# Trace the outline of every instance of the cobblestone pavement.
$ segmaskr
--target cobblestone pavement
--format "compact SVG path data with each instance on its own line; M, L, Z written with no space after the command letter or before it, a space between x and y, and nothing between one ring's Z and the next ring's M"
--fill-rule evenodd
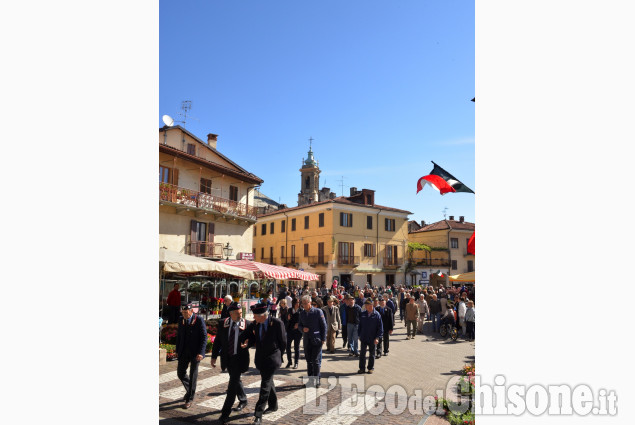
M420 402L423 397L437 394L437 390L445 391L448 380L457 374L465 363L474 361L474 343L459 340L455 342L430 336L430 322L426 323L423 335L419 334L412 340L406 340L405 324L397 320L395 330L391 338L389 355L376 360L374 374L357 375L358 357L349 357L342 345L341 337L337 339L337 349L335 354L324 354L322 364L322 384L317 393L314 389L305 389L301 379L306 373L306 364L301 358L299 370L281 368L275 376L279 408L277 412L263 416L263 423L314 425L419 424L434 425L448 423L443 419L433 416L427 419ZM214 424L218 422L229 378L227 373L220 373L220 367L211 368L208 355L200 365L197 388L197 395L190 409L182 409L185 391L176 375L177 361L172 361L160 367L159 402L160 423L175 425L181 423ZM248 406L242 412L233 412L230 418L231 424L251 424L261 378L253 365L253 353L252 349L252 369L241 377L248 397ZM353 396L345 382L360 379L358 396ZM394 384L403 387L398 393ZM377 394L383 402L376 403ZM323 410L315 410L317 405Z

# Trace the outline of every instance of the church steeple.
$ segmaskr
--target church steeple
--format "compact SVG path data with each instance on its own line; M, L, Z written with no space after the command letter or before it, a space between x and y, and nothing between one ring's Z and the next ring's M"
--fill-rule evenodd
M311 136L310 140L310 145L307 159L302 161L302 166L300 170L301 174L301 190L298 196L298 206L317 202L319 198L318 191L319 193L319 176L320 172L318 163L315 159L312 149L312 141L314 140Z

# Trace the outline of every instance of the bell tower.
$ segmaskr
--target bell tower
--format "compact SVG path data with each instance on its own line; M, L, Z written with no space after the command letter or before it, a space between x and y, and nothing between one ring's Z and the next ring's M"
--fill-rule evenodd
M318 202L319 198L319 176L320 172L319 168L319 164L314 158L312 150L312 136L309 140L310 142L310 146L307 159L302 161L302 167L299 171L301 172L301 190L298 196L298 206L306 205L311 203Z

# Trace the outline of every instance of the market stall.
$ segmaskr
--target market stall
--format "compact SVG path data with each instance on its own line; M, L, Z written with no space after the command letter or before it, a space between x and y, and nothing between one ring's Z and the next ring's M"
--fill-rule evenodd
M319 275L299 270L247 260L226 260L221 263L253 272L255 280L249 282L245 288L246 296L242 298L242 302L245 315L250 311L250 306L258 302L269 291L275 298L279 289L279 285L286 287L286 283L279 283L278 280L287 281L319 281Z

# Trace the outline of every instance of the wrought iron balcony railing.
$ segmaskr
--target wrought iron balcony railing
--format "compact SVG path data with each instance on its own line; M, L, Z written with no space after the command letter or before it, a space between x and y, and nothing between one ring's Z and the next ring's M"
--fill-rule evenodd
M194 256L198 257L219 258L223 258L223 244L221 243L205 242L195 241L187 243L187 253Z
M349 265L354 266L359 265L360 261L360 257L358 256L338 256L337 259L337 264L340 265Z
M324 256L308 256L307 259L308 264L312 266L327 266L328 264L328 259Z
M385 267L397 267L402 265L403 263L403 258L399 257L384 257L383 259L383 263Z
M160 183L159 187L160 193L160 201L175 203L219 212L228 215L233 215L256 220L257 208L241 203L227 199L165 183Z

